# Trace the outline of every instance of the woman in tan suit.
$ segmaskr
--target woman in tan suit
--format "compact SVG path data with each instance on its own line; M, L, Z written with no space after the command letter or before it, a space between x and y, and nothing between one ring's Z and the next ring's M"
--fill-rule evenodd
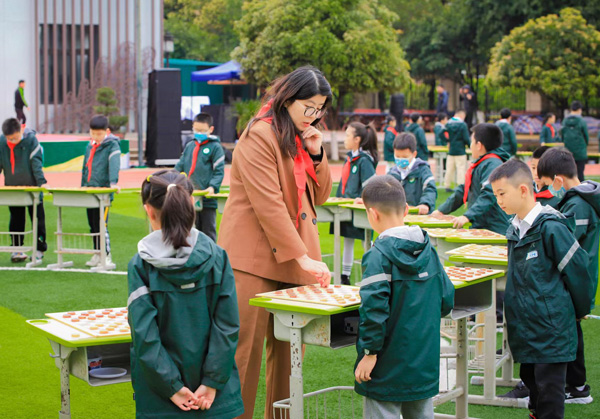
M265 418L272 418L272 403L289 397L290 355L290 343L277 341L273 334L273 317L263 309L249 306L248 300L259 293L318 282L325 284L330 282L330 272L321 259L321 255L315 208L326 201L330 194L332 182L327 159L322 147L322 134L316 127L331 101L331 87L317 68L307 66L298 69L276 80L269 91L265 104L257 116L248 124L235 149L231 171L230 194L225 207L218 242L228 253L234 272L240 317L240 330L238 346L235 360L239 370L245 413L241 418L252 418L260 372L264 340L267 339L266 378L267 389Z

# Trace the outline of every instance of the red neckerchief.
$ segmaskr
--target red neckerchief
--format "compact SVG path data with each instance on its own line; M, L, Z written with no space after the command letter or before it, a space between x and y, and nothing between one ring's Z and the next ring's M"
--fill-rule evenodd
M351 156L347 156L347 158L342 170L342 177L341 181L342 187L342 195L344 195L347 182L348 179L351 171L351 164L357 160L359 159L360 155L357 156L353 158Z
M551 190L546 189L546 190L539 192L535 193L534 196L536 200L540 198L545 199L550 199L554 197L550 191Z
M190 179L194 172L196 167L198 155L200 148L204 145L210 141L208 139L202 142L197 142L196 146L193 153L192 163L190 169L188 176Z
M551 131L552 138L556 137L555 136L555 129L552 124L546 124L546 125Z
M88 177L87 181L89 182L91 180L92 170L93 159L96 151L100 144L98 143L94 143L91 148L89 157L86 165L88 170Z
M466 203L467 201L469 191L472 181L472 174L475 168L484 161L491 158L496 158L501 160L501 158L495 154L491 153L482 157L476 162L471 164L466 174L464 188L463 203Z
M387 126L385 129L386 131L390 130L389 131L395 135L393 136L397 136L398 134L394 127Z
M294 158L294 170L293 170L295 181L297 188L298 210L296 220L296 228L298 228L300 215L302 207L302 196L306 190L307 179L307 173L315 182L319 186L320 186L317 180L313 162L307 151L305 151L300 138L297 134L295 140L297 152ZM273 125L273 117L263 117L271 109L272 103L272 98L262 107L257 116L257 118L269 124Z
M9 147L10 151L10 161L12 173L14 176L15 165L15 161L14 148L16 147L17 143L15 143L9 142L7 139L7 146Z

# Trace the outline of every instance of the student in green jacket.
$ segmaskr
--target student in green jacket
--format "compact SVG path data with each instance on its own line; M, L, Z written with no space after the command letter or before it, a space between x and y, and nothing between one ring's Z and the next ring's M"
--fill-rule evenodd
M205 113L201 113L195 116L193 124L194 140L188 143L174 169L178 171L187 173L195 189L206 191L212 194L219 192L224 177L225 155L218 136L212 135L214 129L212 115ZM196 228L204 233L216 242L216 220L217 200L203 197L202 202L203 208L196 216Z
M585 165L587 161L587 147L589 143L589 136L586 122L582 119L582 106L581 102L575 100L571 104L570 108L571 112L563 121L560 131L560 135L566 148L573 154L577 167L577 174L580 181L584 181L584 175Z
M448 117L447 114L442 112L438 114L436 118L437 120L434 126L435 144L437 146L444 146L448 143L449 135L445 128L448 121Z
M335 196L354 199L360 198L363 188L375 174L378 161L377 138L374 128L370 125L365 125L359 122L352 122L347 129L344 142L345 148L349 150L346 160L342 169L342 176ZM350 285L349 279L354 258L354 240L365 240L365 230L354 227L352 220L340 223L340 233L344 238L344 245L341 280L343 284ZM333 223L330 228L330 234L333 234Z
M564 418L565 388L568 362L575 360L578 345L576 322L591 311L593 284L587 268L589 260L587 252L580 246L569 227L574 221L572 217L566 217L553 208L536 203L533 192L533 180L530 169L521 161L513 159L494 170L489 178L499 206L508 214L515 214L506 233L508 241L508 264L506 292L504 303L509 345L515 362L521 363L520 372L521 378L530 391L529 406L533 419ZM539 174L549 154L551 149L543 155L538 168Z
M554 125L556 121L556 117L555 114L549 112L545 116L542 123L542 128L540 134L540 143L542 146L546 143L552 143L559 142L560 138L556 129Z
M543 205L548 205L556 209L557 209L560 199L553 194L544 183L544 182L539 179L537 172L537 166L541 157L551 147L541 146L532 152L532 157L529 163L531 169L535 187L534 194L535 199Z
M9 118L2 123L2 134L0 138L0 173L4 173L5 186L41 186L47 183L43 171L43 150L35 136L35 132L29 129L23 130L18 120L14 118ZM46 237L45 216L42 193L40 196L40 202L37 207L37 218L38 238L35 255L36 261L41 261L43 254L47 249ZM9 232L24 232L26 220L25 207L9 207L10 215ZM24 234L11 234L12 246L23 246L24 240ZM11 261L15 263L27 260L28 256L22 252L12 252ZM31 220L33 215L33 206L29 206L28 211Z
M422 117L417 113L413 113L410 117L412 122L406 127L406 131L411 133L415 136L417 143L417 157L424 161L428 161L429 156L429 152L426 139L425 132L421 126L423 122Z
M537 167L539 177L557 197L563 197L557 207L564 215L575 219L574 235L580 245L589 255L588 273L592 281L593 288L590 297L594 305L598 282L598 263L600 236L600 184L593 181L580 182L577 176L577 166L571 153L566 148L552 148L544 153ZM578 341L577 356L576 360L567 365L567 374L566 403L584 404L591 403L593 399L590 395L590 386L586 384L587 380L584 353L584 346L583 333L579 320L577 326Z
M239 320L234 276L226 252L207 237L194 228L195 213L192 195L193 186L184 174L170 170L155 173L143 182L141 191L143 204L154 231L138 243L138 252L130 261L128 267L128 320L132 331L131 366L137 418L235 418L243 413L239 376L234 358L238 342Z
M359 309L360 320L356 345L358 355L355 367L355 391L364 397L364 418L391 418L422 419L433 418L433 398L439 391L440 319L451 312L454 304L454 287L445 272L427 234L418 226L404 226L404 218L408 211L402 185L392 176L376 176L365 188L362 195L370 225L379 235L373 246L363 257L362 265L364 272L360 287L361 305Z
M496 125L498 125L502 131L503 135L503 142L502 147L511 157L516 155L517 151L517 144L516 135L513 127L512 126L512 118L510 109L504 107L500 112L501 119L496 122Z
M448 214L460 208L463 204L467 204L467 210L464 215L454 218L454 228L462 228L466 223L471 222L471 228L481 228L490 230L500 234L505 234L508 224L508 217L498 206L488 179L491 172L509 158L508 154L501 148L502 142L502 133L499 127L493 124L483 123L473 127L471 146L473 161L468 170L463 184L457 187L454 192L432 215Z
M117 185L119 177L121 151L118 138L112 134L108 126L108 118L103 115L94 115L90 121L90 131L91 141L86 148L83 165L81 187L113 187L121 190ZM87 216L91 234L100 233L100 208L87 208ZM111 247L108 227L109 209L106 208L102 218L106 226L106 265L113 265L110 256ZM86 262L86 266L95 267L101 263L100 254L94 254L90 261ZM95 251L100 249L100 236L93 236L93 243Z
M387 171L391 170L395 166L394 153L394 149L393 144L395 139L398 134L397 130L395 129L397 122L395 117L391 115L386 117L385 124L383 128L384 136L384 142L383 146L384 150L384 159L387 165Z
M466 114L464 110L458 110L452 118L448 122L445 127L448 137L449 148L448 155L446 159L446 172L444 182L444 186L447 191L451 192L451 185L455 180L457 184L461 184L464 180L465 172L466 174L467 159L465 147L470 146L470 141L469 130L464 120Z
M398 135L394 142L395 166L388 174L394 177L401 182L405 192L407 203L411 206L417 207L420 214L429 214L434 210L437 197L437 190L434 177L431 171L428 163L417 157L417 147L416 140L413 134L405 132Z

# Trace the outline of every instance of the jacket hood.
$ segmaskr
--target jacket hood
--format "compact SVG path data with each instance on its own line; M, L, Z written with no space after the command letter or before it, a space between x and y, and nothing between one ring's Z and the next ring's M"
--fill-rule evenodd
M565 215L548 205L543 205L540 213L530 228L528 232L539 228L542 223L548 220L555 220L565 225L570 231L574 231L575 227L575 220L573 216L566 217ZM519 241L520 237L512 223L515 216L512 216L509 222L509 227L507 231L506 237L514 241Z
M416 274L425 270L430 261L431 253L424 250L431 246L429 238L419 226L399 226L384 231L375 241L374 246L388 259L395 265L399 267L405 272Z
M495 149L488 152L485 154L494 154L501 158L502 161L504 162L508 161L511 157L511 155L502 148L501 147L496 149Z
M462 129L462 124L466 124L462 120L458 120L450 119L445 126L447 131L456 132Z
M562 125L564 126L573 127L577 127L580 123L581 118L582 120L582 115L570 115L563 119Z
M590 181L583 181L581 184L568 190L565 196L561 201L560 205L561 205L572 196L577 195L583 199L591 206L592 206L598 216L600 217L600 184L596 182Z
M364 150L360 149L359 152L358 157L366 157L370 159L370 161L374 163L374 158L369 151ZM348 155L352 160L352 151L350 151L347 153L347 157Z
M111 144L111 142L115 142L118 146L120 143L120 139L112 134L108 134L104 140L102 142L98 148L100 149L101 148L109 147Z
M203 234L193 227L187 240L190 246L175 249L170 245L166 245L163 240L161 229L153 232L138 242L138 252L141 258L159 271L165 274L165 279L177 285L183 284L195 281L210 271L215 263L215 259L213 256L217 250L217 246Z
M207 138L208 141L211 142L220 142L220 140L218 136L214 135L209 135ZM200 141L193 137L192 135L193 140L197 142Z

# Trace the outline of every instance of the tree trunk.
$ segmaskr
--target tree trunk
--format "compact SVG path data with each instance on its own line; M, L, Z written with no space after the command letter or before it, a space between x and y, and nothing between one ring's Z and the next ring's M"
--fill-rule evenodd
M435 92L436 84L435 79L431 79L430 82L430 89L428 97L429 101L429 109L432 110L436 109L436 105L435 100L436 96Z

